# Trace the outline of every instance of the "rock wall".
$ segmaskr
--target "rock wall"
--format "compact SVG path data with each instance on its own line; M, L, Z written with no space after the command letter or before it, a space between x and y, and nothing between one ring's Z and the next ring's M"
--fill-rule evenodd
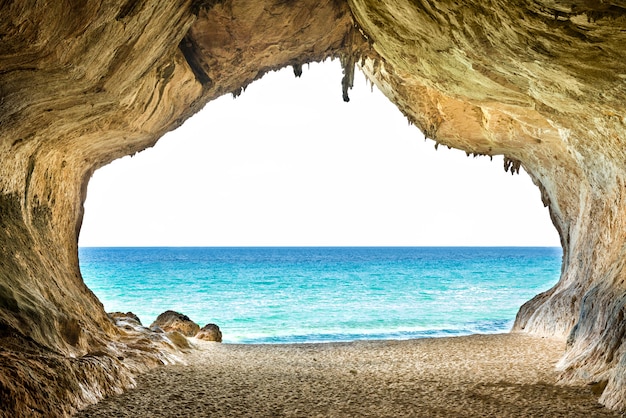
M626 59L621 46L626 39L626 1L612 3L536 1L518 2L513 8L509 2L422 2L400 1L378 3L359 0L351 0L350 5L358 23L384 61L384 66L374 61L366 65L369 74L418 127L436 141L471 153L506 155L505 169L515 170L522 165L541 189L544 203L549 206L553 223L560 233L564 254L561 280L555 287L525 304L517 316L514 330L568 337L568 350L560 364L565 382L580 380L608 384L600 401L612 408L622 409L626 406L625 377L626 293L624 263L624 219L625 154L623 144L626 132Z
M62 415L133 384L132 374L152 365L175 360L176 349L166 341L154 342L141 333L116 326L81 279L76 251L87 184L93 171L115 159L153 145L166 132L176 127L210 100L228 92L237 95L266 72L290 65L298 76L304 63L338 57L344 66L343 95L347 98L355 63L431 140L475 154L506 155L505 169L513 171L523 167L533 178L560 234L564 252L562 276L557 286L522 306L514 330L549 335L568 336L568 349L561 363L564 380L607 383L600 401L616 409L626 408L626 347L624 247L624 206L626 109L626 1L506 1L322 0L145 0L67 0L63 2L0 0L0 258L0 400L7 416ZM81 372L88 363L91 373Z

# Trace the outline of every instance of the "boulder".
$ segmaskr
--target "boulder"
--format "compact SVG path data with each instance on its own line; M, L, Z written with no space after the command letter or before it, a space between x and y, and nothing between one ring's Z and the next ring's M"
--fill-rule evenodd
M151 324L150 328L158 327L166 332L178 331L183 335L189 337L193 337L200 331L200 327L187 316L175 311L169 310L159 315L155 321Z
M222 342L222 333L219 327L215 324L210 323L202 327L200 331L196 336L199 340L218 342Z

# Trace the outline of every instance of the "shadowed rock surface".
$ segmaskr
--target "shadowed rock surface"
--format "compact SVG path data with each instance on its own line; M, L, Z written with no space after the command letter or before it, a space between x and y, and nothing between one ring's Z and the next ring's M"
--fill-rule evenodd
M241 94L246 86L269 71L291 65L298 75L304 63L330 58L340 58L344 68L341 93L347 101L356 64L417 127L438 144L463 149L469 154L505 155L505 169L515 173L522 166L540 189L564 248L563 267L559 284L525 304L516 318L515 330L546 336L568 337L568 346L559 365L563 382L596 383L602 404L614 409L626 408L626 270L626 202L626 56L626 1L599 2L546 0L518 1L304 0L300 1L268 0L66 1L11 0L0 2L0 299L0 400L6 416L45 416L66 414L134 384L133 375L155 365L176 361L176 347L165 337L141 329L118 327L80 277L77 247L87 183L95 170L117 158L148 148L211 100L226 93Z

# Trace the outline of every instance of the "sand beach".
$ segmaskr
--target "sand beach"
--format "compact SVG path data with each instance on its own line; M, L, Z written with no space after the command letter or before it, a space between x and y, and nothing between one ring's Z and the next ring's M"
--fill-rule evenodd
M274 345L241 345L210 343L192 339L196 349L185 358L187 364L157 368L138 377L136 387L121 395L109 398L80 412L77 417L400 417L613 417L620 415L603 408L597 402L597 397L588 386L563 386L557 384L558 374L554 367L564 351L564 341L540 338L519 334L499 334L400 341L364 341L344 343Z

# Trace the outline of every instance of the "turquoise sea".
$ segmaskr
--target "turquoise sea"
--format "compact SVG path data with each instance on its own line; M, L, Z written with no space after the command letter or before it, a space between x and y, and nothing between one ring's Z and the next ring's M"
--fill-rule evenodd
M170 309L186 314L201 326L210 322L220 325L226 343L290 343L344 341L364 339L401 339L504 332L509 330L521 304L555 284L560 276L561 248L499 247L337 247L147 248L82 248L79 252L81 270L85 281L103 303L107 311L133 311L147 327L161 312Z

